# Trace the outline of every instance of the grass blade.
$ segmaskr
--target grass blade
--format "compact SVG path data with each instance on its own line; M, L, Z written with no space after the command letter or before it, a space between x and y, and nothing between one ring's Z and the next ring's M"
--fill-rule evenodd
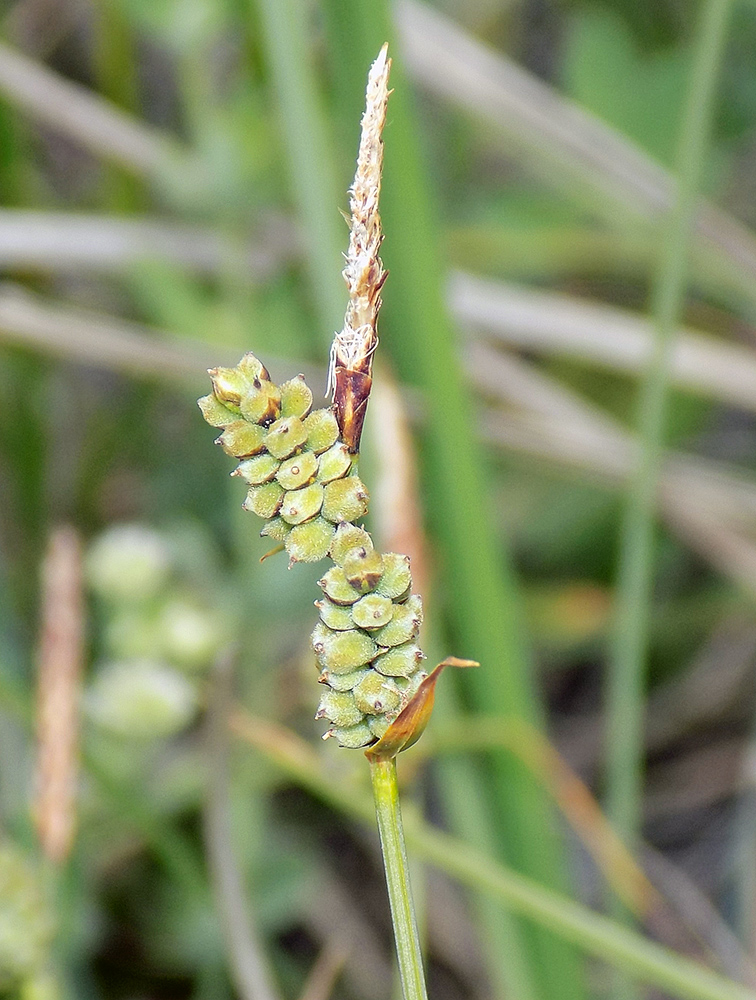
M607 813L621 837L632 847L640 830L641 799L643 679L648 642L648 621L653 573L653 540L655 500L662 454L665 410L674 335L682 308L688 271L688 244L697 206L697 193L706 152L716 78L723 52L731 0L708 0L702 11L685 114L680 134L678 199L669 222L669 231L653 294L653 314L656 333L653 356L640 394L638 416L641 453L631 486L622 527L615 628L610 655L607 701L608 754L607 759Z
M340 329L346 298L343 282L340 276L341 256L346 240L345 230L339 219L337 207L344 199L338 188L326 120L317 95L319 84L312 65L306 10L295 0L257 0L273 86L279 107L292 187L302 225L311 293L319 323L319 344L330 349L333 330ZM364 91L364 78L355 92L361 96ZM353 122L360 119L356 113Z

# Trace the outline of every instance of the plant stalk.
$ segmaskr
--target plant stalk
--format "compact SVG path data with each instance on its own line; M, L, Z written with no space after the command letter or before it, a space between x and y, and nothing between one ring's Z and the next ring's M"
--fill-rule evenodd
M399 800L395 758L371 758L370 763L372 784L392 917L400 976L404 1000L427 1000L427 996L419 937L410 883Z
M700 179L708 147L715 87L722 58L732 0L708 0L702 8L688 97L680 135L677 201L670 217L667 237L653 293L652 309L656 331L653 354L639 396L638 423L641 450L622 525L615 629L611 648L607 700L607 813L618 833L632 849L640 831L643 744L642 737L643 696L654 566L654 514L664 439L665 419L671 357L688 278L690 236L698 205Z
M701 176L709 144L715 88L724 50L732 0L706 0L701 11L697 41L694 48L690 83L679 137L677 198L671 214L651 299L655 331L653 352L638 400L639 457L622 522L614 631L609 660L606 730L607 734L607 814L615 829L631 850L636 849L642 821L644 688L649 645L650 613L654 579L655 549L655 509L664 444L667 403L675 335L683 308L689 269L690 242L698 205ZM622 975L615 978L614 993L620 1000L632 1000L638 993ZM619 918L632 919L623 906L614 901L611 912Z

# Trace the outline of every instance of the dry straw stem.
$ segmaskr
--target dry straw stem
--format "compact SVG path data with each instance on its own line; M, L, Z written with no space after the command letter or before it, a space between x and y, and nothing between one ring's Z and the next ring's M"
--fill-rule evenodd
M138 324L107 314L81 309L56 301L51 301L30 293L24 287L3 281L0 285L0 341L19 344L27 349L80 362L84 364L164 383L181 384L199 389L206 381L208 368L219 363L231 367L238 359L238 348L214 348L205 341ZM323 369L301 362L298 367L310 384L323 381ZM291 364L278 358L268 358L270 370L286 370Z
M42 626L38 659L38 680L36 710L37 758L35 781L34 817L42 851L53 863L61 863L67 858L73 843L76 821L76 791L79 757L79 720L80 686L83 661L83 593L80 539L72 527L60 527L51 534L42 572Z
M349 955L349 950L344 940L335 936L326 942L311 969L306 980L299 1000L329 1000L341 975Z
M531 365L477 341L468 345L467 359L474 382L486 397L521 408L517 413L489 410L483 421L482 435L491 445L526 452L621 484L631 472L634 441L608 414L588 404ZM0 284L0 340L111 370L154 380L201 386L207 368L218 361L231 366L238 352L231 348L221 355L202 341L157 330L117 318L42 299L11 283ZM695 550L751 591L756 591L756 547L739 529L752 522L756 506L754 483L738 477L735 471L691 456L669 455L663 476L661 498L666 518ZM313 385L323 378L319 369L298 365ZM269 358L271 370L288 368L288 362Z
M445 753L470 751L502 746L519 757L545 786L598 868L617 894L638 917L644 918L654 909L663 908L663 901L622 842L615 834L590 791L550 742L528 723L513 717L504 721L481 716L455 724L448 724L441 733L423 742L414 763Z
M262 282L272 279L293 258L301 253L292 221L280 213L269 213L243 246L237 246L219 230L192 224L179 223L156 217L131 218L73 212L43 211L20 209L0 209L0 266L10 269L71 272L89 268L97 274L119 272L137 262L167 261L202 274L223 274L232 259L244 266L250 282Z
M382 236L378 207L383 159L382 130L385 122L388 96L388 77L391 64L385 44L369 73L356 173L350 193L350 238L343 275L349 292L349 300L342 330L336 334L332 347L328 389L332 393L342 438L352 454L358 451L372 379L372 357L377 345L377 319L381 303L380 292L386 277L379 255Z
M117 271L133 263L158 258L204 273L220 274L232 257L238 258L253 281L266 281L300 253L291 221L282 215L271 216L241 251L214 229L170 223L154 218L132 219L47 211L0 210L0 265L43 272L87 268L99 273ZM548 354L564 354L594 364L634 373L641 371L650 350L651 335L648 321L640 315L572 296L528 288L457 272L451 279L447 301L454 316L476 337L490 337L511 345ZM691 330L680 330L673 357L671 376L681 388L756 411L756 364L750 349Z
M476 333L528 351L578 358L587 364L635 373L643 371L652 352L653 334L649 320L639 314L564 294L521 287L510 283L488 280L459 272L452 276L449 291L450 306L458 319ZM671 359L671 377L681 388L750 410L756 409L756 360L750 347L730 343L696 331L682 329L677 332Z
M705 919L696 920L691 911L706 905L696 897L694 908L690 899L690 886L685 886L685 895L674 893L668 898L666 892L668 886L675 887L673 878L662 879L660 885L644 871L613 830L589 789L554 746L533 727L512 717L502 726L500 720L478 717L456 725L447 726L433 737L426 737L413 759L414 766L442 755L502 746L518 756L546 787L565 818L619 899L665 943L681 950L699 952L702 945L708 962L724 961L730 975L747 976L749 985L753 985L755 968L713 907L709 903Z
M130 116L108 100L65 78L6 44L0 43L0 95L55 130L74 139L96 156L115 163L137 175L175 187L181 177L203 182L203 168L192 152L167 134Z

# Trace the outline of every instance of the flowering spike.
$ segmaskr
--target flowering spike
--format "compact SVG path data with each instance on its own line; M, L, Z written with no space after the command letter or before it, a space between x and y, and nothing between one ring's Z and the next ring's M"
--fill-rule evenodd
M342 329L335 337L328 376L334 407L312 410L312 393L300 375L276 387L265 368L253 354L246 354L235 368L217 368L210 371L214 392L199 402L207 422L224 430L219 440L228 453L242 460L234 473L250 484L244 507L268 520L261 533L279 543L289 554L290 563L313 562L329 556L334 564L318 582L324 596L316 603L320 618L312 634L312 646L319 671L318 681L326 687L315 717L331 723L325 738L335 738L341 747L375 747L377 753L390 756L417 739L431 707L437 669L429 676L421 667L424 656L416 642L423 615L420 596L411 595L412 579L408 556L376 551L370 533L356 523L368 513L369 493L356 471L357 454L372 378L372 356L376 346L380 292L386 276L379 255L382 238L378 208L383 151L381 132L386 116L388 61L385 46L370 72L356 174L350 193L350 239L343 273L350 296Z
M358 451L372 380L372 357L378 343L377 322L381 301L380 292L387 275L378 254L383 237L378 209L383 158L382 130L385 122L388 97L388 78L391 62L384 47L370 70L355 178L350 191L351 224L349 245L343 274L349 293L349 301L342 330L336 334L333 344L329 372L329 384L343 441L351 454Z

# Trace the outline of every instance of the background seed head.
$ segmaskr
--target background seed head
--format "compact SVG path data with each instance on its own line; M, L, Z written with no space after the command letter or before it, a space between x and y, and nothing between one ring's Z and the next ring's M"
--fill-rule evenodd
M116 525L103 533L91 547L87 556L85 569L89 586L102 598L109 601L141 603L160 591L170 571L171 565L171 555L163 537L158 532L139 524Z
M84 705L87 715L100 726L122 737L132 739L156 739L174 734L184 728L193 717L197 707L196 689L186 677L165 664L144 660L114 662L101 665L85 695Z
M220 649L223 638L221 624L217 617L187 597L176 597L168 602L161 611L157 625L157 643L163 655L170 661L189 671L198 670L209 665Z

